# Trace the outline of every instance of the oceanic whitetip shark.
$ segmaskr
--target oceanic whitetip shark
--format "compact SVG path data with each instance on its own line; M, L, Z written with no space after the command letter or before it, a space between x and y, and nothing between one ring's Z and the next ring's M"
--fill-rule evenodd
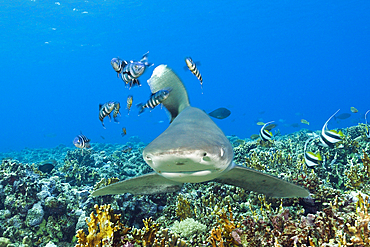
M128 192L134 194L153 194L179 191L184 183L195 183L211 181L232 185L274 197L307 197L310 193L301 187L264 173L238 165L233 162L233 150L230 143L222 131L203 110L190 106L187 92L182 82L172 70L165 65L159 65L154 71L152 76L148 81L152 94L164 88L172 88L170 95L163 103L171 116L171 123L167 129L147 146L143 152L143 157L147 164L153 168L154 172L112 184L92 192L93 197L111 194L120 194Z

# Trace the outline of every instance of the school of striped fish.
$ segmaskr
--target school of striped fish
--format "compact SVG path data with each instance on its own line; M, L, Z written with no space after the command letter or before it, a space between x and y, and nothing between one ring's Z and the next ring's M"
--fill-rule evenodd
M149 63L148 60L149 51L143 55L141 59L137 61L131 60L124 60L117 57L111 59L111 66L117 74L117 77L123 81L126 87L130 89L135 86L141 87L139 79L149 67L153 66L153 63ZM146 103L139 103L136 105L140 115L147 108L151 110L160 105L167 99L171 92L171 88L164 88L151 94ZM104 120L107 117L111 121L113 115L114 122L119 123L118 116L121 116L120 110L121 106L118 101L109 101L99 105L99 119L101 122L104 129L105 129ZM203 95L203 80L201 75L197 66L189 56L185 60L186 65L190 71L190 72L194 74L200 82ZM82 150L90 148L90 139L80 133L73 141L74 145ZM126 101L127 114L129 115L133 102L133 95L128 95ZM228 117L230 114L227 109L222 112L223 113L213 117L221 119ZM123 138L127 132L126 127L123 126L121 134ZM221 109L226 109L224 108L220 108L215 111Z

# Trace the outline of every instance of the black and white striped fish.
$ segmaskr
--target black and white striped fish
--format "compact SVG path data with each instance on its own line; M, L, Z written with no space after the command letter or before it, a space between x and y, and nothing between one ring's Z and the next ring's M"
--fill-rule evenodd
M367 115L370 111L369 109L365 114L365 123L366 123L365 127L366 129L366 133L365 133L367 138L370 139L370 132L369 127L367 121L366 115L367 117Z
M81 149L82 151L82 156L83 154L83 149L88 148L92 147L91 146L90 143L90 139L88 139L85 135L81 134L79 135L78 136L74 138L73 143L76 147Z
M136 85L141 86L138 79L145 71L146 68L152 66L153 64L148 63L148 59L147 57L149 52L145 53L140 61L129 61L122 60L118 58L114 58L111 60L111 64L113 68L117 73L117 76L120 76L121 78L129 88Z
M323 159L318 151L315 155L315 153L308 151L307 153L307 146L310 141L317 138L317 136L313 136L308 139L307 140L304 147L304 159L307 166L311 168L312 167L318 165L320 165Z
M335 144L341 141L344 135L343 135L342 131L330 130L328 129L327 125L330 120L337 114L340 109L338 109L325 123L320 134L320 141L322 145L322 146L326 147L330 147L330 148L334 147Z
M115 109L116 103L117 102L111 101L103 104L99 104L99 118L102 123L103 127L105 128L103 121L105 117L109 117L110 120L111 118L110 113Z
M152 94L150 98L145 104L141 103L137 104L137 106L139 109L139 114L143 112L146 109L144 108L149 108L153 109L167 99L172 89L170 88L165 88L167 89L160 90L155 93Z
M202 77L197 67L195 62L193 62L193 61L190 57L186 57L188 58L185 58L185 61L187 66L192 73L197 77L200 82L202 90L202 94L203 92L203 87L202 89L203 81Z
M266 129L265 129L268 124L269 126L269 124L274 122L275 121L270 121L272 122L265 123L260 130L260 136L263 141L268 141L272 139L273 135L271 132Z

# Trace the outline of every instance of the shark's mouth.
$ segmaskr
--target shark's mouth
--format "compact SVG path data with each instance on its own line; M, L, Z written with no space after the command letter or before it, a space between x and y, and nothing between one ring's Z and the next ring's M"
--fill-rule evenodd
M220 170L215 169L211 169L209 170L189 171L180 171L172 172L174 171L168 172L162 171L158 171L159 174L168 179L179 182L189 182L196 183L208 181L213 179L219 176Z

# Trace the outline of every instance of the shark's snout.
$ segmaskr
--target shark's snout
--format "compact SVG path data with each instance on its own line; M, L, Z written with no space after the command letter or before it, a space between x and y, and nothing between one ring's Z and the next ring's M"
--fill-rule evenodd
M167 150L167 152L147 153L144 154L144 159L148 165L152 167L157 173L169 179L180 182L202 182L214 179L216 177L224 170L224 167L220 167L220 159L219 161L220 154L215 156L208 152L201 150Z

